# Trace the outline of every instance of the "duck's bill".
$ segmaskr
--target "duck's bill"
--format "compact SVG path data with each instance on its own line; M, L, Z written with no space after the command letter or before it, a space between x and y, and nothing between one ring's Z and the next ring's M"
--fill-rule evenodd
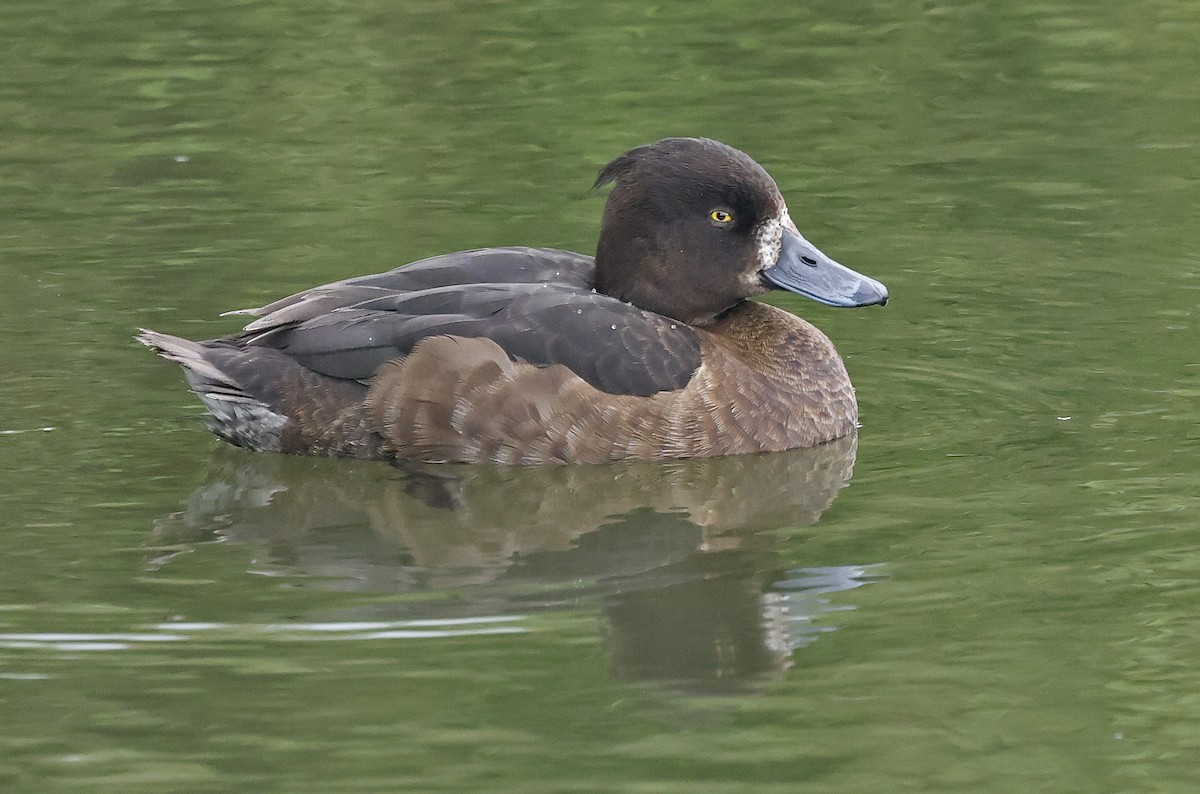
M887 304L888 291L882 283L847 268L827 256L799 234L786 230L783 234L781 250L777 264L761 272L768 285L793 292L829 306L840 307L856 307Z

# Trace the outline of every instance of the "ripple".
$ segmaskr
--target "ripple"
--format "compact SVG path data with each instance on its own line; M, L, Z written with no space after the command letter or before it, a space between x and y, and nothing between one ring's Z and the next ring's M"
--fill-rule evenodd
M117 651L152 645L200 640L243 641L260 641L265 638L284 642L431 639L474 636L524 634L530 630L522 624L527 618L521 615L500 615L473 618L425 619L398 621L343 621L282 624L251 624L200 622L161 623L147 631L124 633L44 632L0 633L0 648L17 649L43 649L64 652L95 651Z

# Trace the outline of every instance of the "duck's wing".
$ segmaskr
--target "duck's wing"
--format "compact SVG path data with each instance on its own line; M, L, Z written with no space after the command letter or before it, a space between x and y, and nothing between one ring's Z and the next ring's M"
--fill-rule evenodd
M371 378L383 363L405 356L419 340L437 335L494 340L511 358L540 366L563 364L597 389L613 394L642 395L683 388L700 364L700 340L692 328L595 292L579 280L578 270L549 269L549 281L533 278L551 257L531 258L533 266L522 268L520 258L500 257L499 262L514 279L504 283L467 281L415 289L416 284L443 281L448 274L417 274L417 281L399 282L406 269L308 291L279 303L243 331L241 343L276 348L311 370L337 378L363 380ZM563 277L572 271L576 284ZM489 266L486 273L497 274L497 268Z
M246 331L263 331L313 319L336 309L350 306L376 298L448 286L491 283L500 284L549 283L567 287L590 287L594 281L594 260L590 256L557 249L517 247L470 250L432 257L377 274L357 277L304 290L261 307L226 312L230 315L246 315L258 318L246 326Z

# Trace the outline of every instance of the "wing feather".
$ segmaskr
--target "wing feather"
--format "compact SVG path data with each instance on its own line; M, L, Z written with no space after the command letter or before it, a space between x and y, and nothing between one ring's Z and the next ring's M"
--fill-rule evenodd
M278 349L314 371L337 378L369 380L384 363L404 356L422 339L436 335L492 339L512 358L539 366L564 365L595 387L611 394L645 395L682 388L700 364L700 344L696 332L687 326L591 290L592 258L549 249L487 249L437 257L400 269L314 288L254 311L259 316L244 329L244 342Z

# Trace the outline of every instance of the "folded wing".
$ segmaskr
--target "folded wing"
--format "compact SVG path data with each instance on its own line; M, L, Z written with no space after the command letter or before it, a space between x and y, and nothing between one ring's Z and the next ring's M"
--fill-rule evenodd
M513 359L541 366L563 364L596 388L612 394L645 395L682 388L700 363L700 347L696 332L684 325L591 290L593 265L590 257L548 249L485 249L437 257L388 272L317 287L245 313L257 316L243 331L243 343L277 349L313 371L341 379L368 380L384 362L405 356L422 338L444 336L492 339Z

